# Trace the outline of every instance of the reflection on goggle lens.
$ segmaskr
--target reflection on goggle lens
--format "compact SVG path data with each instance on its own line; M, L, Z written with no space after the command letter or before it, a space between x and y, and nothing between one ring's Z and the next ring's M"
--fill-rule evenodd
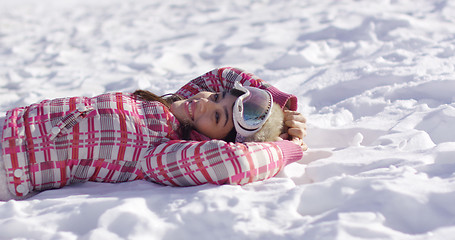
M234 88L238 93L240 92L238 99L236 100L233 115L234 119L234 124L237 132L243 136L249 136L253 134L259 130L268 118L270 116L270 112L271 104L273 100L271 94L264 90L256 88L250 87L245 87L236 82Z
M256 104L246 103L244 101L244 106L243 117L245 121L252 125L256 125L260 123L260 122L264 120L267 109Z

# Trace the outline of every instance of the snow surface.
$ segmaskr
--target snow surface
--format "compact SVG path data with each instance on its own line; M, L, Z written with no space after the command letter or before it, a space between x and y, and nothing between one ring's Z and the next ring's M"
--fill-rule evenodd
M143 181L118 184L88 183L43 192L25 201L0 202L0 239L9 239L350 239L454 239L455 233L455 56L455 1L403 0L353 1L343 0L267 0L171 1L72 0L62 1L0 0L0 115L13 107L26 105L48 98L79 95L92 96L110 91L132 91L139 88L162 94L174 91L194 77L219 66L236 66L255 73L284 91L295 94L299 99L299 110L308 117L308 135L305 140L310 147L303 160L288 166L276 177L268 181L242 186L203 186L184 188L165 187Z

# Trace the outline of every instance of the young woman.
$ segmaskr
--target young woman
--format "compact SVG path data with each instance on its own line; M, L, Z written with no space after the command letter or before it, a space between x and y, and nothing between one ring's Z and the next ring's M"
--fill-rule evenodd
M255 76L239 69L227 67L213 70L191 81L171 96L159 97L149 92L140 90L133 94L109 93L93 97L72 97L47 100L25 107L16 108L7 112L3 125L2 154L0 164L0 200L27 198L34 192L61 187L74 183L92 181L116 183L143 179L157 183L174 186L188 186L208 183L219 184L244 184L273 177L287 164L301 159L306 146L302 140L306 129L304 117L295 111L297 107L297 97L284 93Z

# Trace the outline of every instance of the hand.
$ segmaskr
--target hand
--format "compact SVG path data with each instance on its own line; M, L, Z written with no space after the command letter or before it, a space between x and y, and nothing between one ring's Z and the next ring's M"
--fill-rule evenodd
M289 140L297 144L302 147L303 151L307 150L308 148L303 139L306 135L306 118L300 113L295 111L285 110L284 111L284 133L280 135L280 138Z

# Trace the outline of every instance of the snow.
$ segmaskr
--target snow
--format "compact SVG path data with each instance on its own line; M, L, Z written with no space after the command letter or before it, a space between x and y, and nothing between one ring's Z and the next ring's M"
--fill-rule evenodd
M359 1L339 0L285 0L158 1L22 0L12 1L0 0L0 115L14 107L27 105L44 99L75 95L92 96L110 91L131 91L140 88L162 94L174 91L194 77L220 66L236 66L254 73L284 91L295 94L299 99L299 110L308 117L308 135L305 139L309 148L303 160L289 165L273 179L244 186L216 186L208 185L185 188L166 187L143 181L118 184L88 183L42 192L27 200L0 202L0 239L401 239L451 239L455 234L455 66L455 5L453 1L399 0Z

